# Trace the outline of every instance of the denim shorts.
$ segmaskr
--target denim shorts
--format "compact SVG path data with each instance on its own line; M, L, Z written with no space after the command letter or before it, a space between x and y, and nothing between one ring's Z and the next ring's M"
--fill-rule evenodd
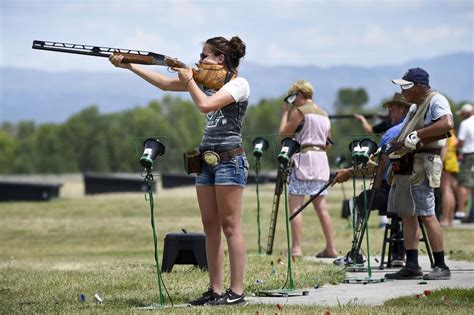
M434 188L430 187L427 179L420 185L416 186L411 186L411 190L413 198L415 205L415 216L428 216L435 215L435 201ZM396 185L393 185L390 190L388 204L389 212L395 212L395 202L394 193L396 189Z
M228 185L244 187L247 181L249 165L245 154L235 155L231 160L221 162L215 166L210 166L202 160L201 163L201 172L196 179L196 186L205 186Z

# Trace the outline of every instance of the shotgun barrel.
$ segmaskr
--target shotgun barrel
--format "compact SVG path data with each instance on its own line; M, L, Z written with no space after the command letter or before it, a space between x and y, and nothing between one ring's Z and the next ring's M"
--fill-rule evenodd
M351 114L338 114L334 115L329 115L329 119L355 119L355 117ZM373 118L377 116L377 114L363 114L364 117L368 119L369 119Z
M108 57L115 54L124 56L123 63L132 63L148 65L154 65L183 68L187 66L178 60L164 55L146 51L127 49L104 47L89 45L76 44L56 42L48 41L34 40L32 46L33 49L52 51L64 53L68 53L77 54L100 57Z

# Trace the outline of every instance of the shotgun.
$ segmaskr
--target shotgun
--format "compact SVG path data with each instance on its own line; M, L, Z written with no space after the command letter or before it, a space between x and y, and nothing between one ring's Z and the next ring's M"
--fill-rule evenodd
M332 179L331 177L326 184L315 194L310 196L309 200L308 200L301 206L289 217L289 221L291 221L302 211L316 198L323 192L332 185L332 183L334 179L337 175L337 171Z
M328 119L355 119L355 117L351 114L338 114L334 115L329 115ZM367 119L369 119L380 116L378 114L361 114Z
M420 141L417 145L417 150L421 149L426 145L432 142L448 138L452 136L450 132L447 132L447 133L440 135L421 139ZM387 154L387 155L404 147L404 141L399 141L401 142L394 142L386 144L382 149L383 152Z
M152 65L165 66L175 68L186 68L187 65L175 58L152 52L129 49L125 49L76 44L65 43L48 41L34 40L32 46L33 49L52 51L64 53L69 53L108 58L112 55L123 55L122 63L132 63L146 65ZM227 70L221 65L197 64L198 69L193 69L193 75L194 79L197 83L209 88L215 89L219 89L230 80L236 78L235 74Z
M74 44L46 41L34 40L31 48L35 49L53 51L67 53L86 55L100 57L105 57L107 58L112 55L120 55L124 56L122 63L133 63L147 65L155 65L172 67L183 68L187 67L184 63L176 59L164 55L146 51L105 47L78 44Z

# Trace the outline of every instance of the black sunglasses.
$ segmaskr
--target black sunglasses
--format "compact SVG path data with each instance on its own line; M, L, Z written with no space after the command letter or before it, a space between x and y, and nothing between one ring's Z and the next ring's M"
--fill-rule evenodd
M208 54L200 53L200 56L201 60L206 58L212 54ZM212 55L217 56L222 55L223 53L219 51L217 51Z

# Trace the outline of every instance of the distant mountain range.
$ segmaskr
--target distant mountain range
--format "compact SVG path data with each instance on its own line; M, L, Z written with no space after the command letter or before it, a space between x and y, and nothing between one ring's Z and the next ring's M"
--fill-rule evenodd
M0 71L0 122L17 122L21 120L32 120L38 123L64 121L73 114L90 105L97 105L102 112L114 112L139 106L144 106L154 99L161 99L166 93L153 87L128 71L111 69L111 72L90 72L84 71L50 72L7 67L2 67ZM377 106L381 100L392 96L397 89L389 80L401 77L408 68L419 66L430 72L431 86L455 101L474 100L474 52L461 52L428 59L422 59L396 65L371 67L337 66L324 68L315 66L264 66L243 61L239 74L248 79L251 85L251 104L256 104L263 98L277 98L285 94L290 84L299 79L309 80L315 88L315 101L331 113L335 111L333 106L339 89L344 87L355 88L364 87L369 95L369 106ZM190 99L186 93L175 94L185 99ZM165 74L165 68L156 69Z

